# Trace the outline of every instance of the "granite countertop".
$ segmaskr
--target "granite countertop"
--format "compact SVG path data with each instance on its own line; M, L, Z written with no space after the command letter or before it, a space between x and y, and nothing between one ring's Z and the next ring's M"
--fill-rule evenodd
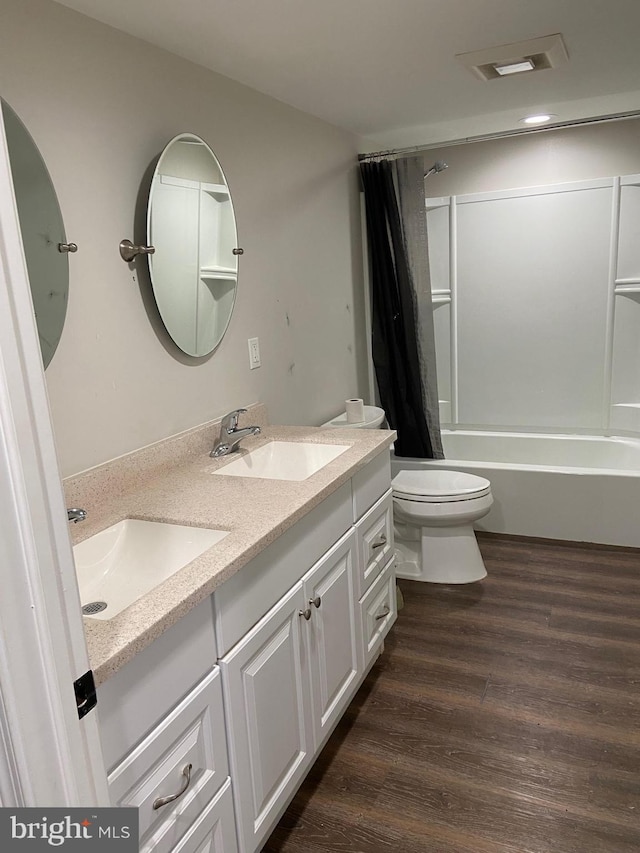
M87 521L70 527L73 545L126 517L230 531L226 537L157 587L110 620L83 618L91 666L97 684L102 683L193 608L377 455L388 450L396 433L385 430L328 429L311 427L265 426L261 435L244 441L239 454L214 460L199 450L173 465L167 464L148 479L143 478L126 483L101 484L94 492L94 501L71 483L67 491L68 505L84 506L89 512ZM270 440L280 440L350 445L348 449L306 480L292 481L212 475L214 471ZM81 504L73 500L77 495L85 501Z

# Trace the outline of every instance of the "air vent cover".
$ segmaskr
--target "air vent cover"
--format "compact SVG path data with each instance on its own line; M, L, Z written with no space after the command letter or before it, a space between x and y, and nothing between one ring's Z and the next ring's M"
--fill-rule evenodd
M455 57L481 80L501 79L506 76L511 77L516 76L520 73L532 73L536 71L557 67L568 62L568 54L561 34L560 33L469 53L459 54ZM505 68L519 65L523 66L514 73L504 72Z

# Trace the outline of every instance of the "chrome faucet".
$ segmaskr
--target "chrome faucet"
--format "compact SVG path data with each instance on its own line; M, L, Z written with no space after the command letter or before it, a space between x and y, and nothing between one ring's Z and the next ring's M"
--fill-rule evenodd
M220 426L220 435L217 443L209 455L215 458L229 454L237 450L241 440L250 435L259 435L262 429L256 425L238 429L238 423L239 415L245 413L247 409L241 408L231 412L223 417Z
M86 510L79 508L67 508L68 518L69 522L77 523L86 519L88 514Z

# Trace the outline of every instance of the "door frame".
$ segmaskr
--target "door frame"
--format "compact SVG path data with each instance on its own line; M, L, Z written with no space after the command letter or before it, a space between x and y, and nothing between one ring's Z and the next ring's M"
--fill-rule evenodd
M42 363L25 262L0 106L0 635L0 804L4 806L53 806L108 805L108 793L95 710L78 720L73 682L90 669L82 622L80 603Z

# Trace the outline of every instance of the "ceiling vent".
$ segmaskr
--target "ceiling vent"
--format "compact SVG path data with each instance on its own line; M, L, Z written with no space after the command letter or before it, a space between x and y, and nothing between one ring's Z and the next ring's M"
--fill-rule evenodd
M481 80L490 80L557 67L568 62L568 54L561 34L554 34L534 39L500 46L470 53L459 54L455 57Z

